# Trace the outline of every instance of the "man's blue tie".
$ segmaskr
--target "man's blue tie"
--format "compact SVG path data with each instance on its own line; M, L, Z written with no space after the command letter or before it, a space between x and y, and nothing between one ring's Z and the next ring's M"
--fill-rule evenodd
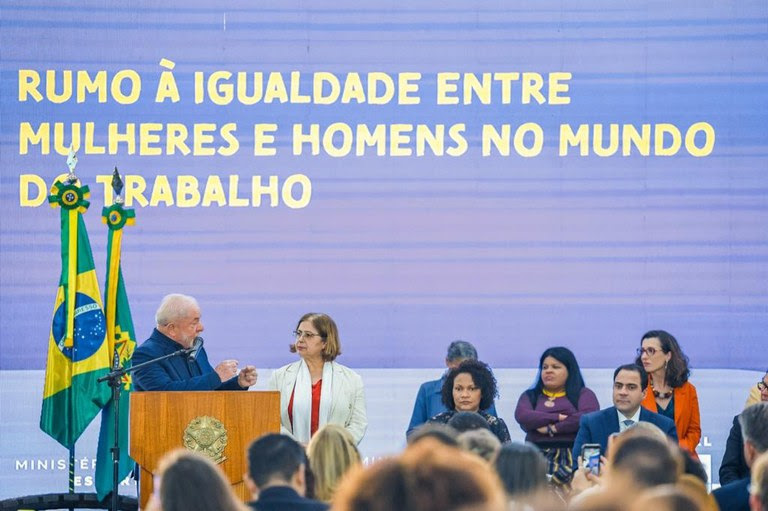
M628 419L623 421L624 426L627 428L635 424L635 421L631 420L632 419Z

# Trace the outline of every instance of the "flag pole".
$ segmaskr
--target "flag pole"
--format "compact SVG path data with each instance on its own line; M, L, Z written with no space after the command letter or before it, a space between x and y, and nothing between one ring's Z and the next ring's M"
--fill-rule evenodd
M68 300L68 309L67 334L65 340L65 345L71 346L75 352L78 346L74 346L73 337L75 299L74 294L76 288L74 284L77 272L77 248L72 247L72 240L77 240L77 233L72 234L72 224L77 224L77 222L72 222L72 216L70 213L70 229L69 236L70 240L68 268L69 273L68 288L70 292L70 300ZM75 493L75 465L76 461L75 448L74 442L69 449L69 472L68 491L70 495ZM76 184L78 179L75 173L75 169L78 163L78 159L73 147L74 146L70 146L67 161L67 165L69 169L69 174L66 181L70 184ZM74 412L74 401L70 400L69 404L71 417ZM69 511L76 511L72 502L69 507ZM75 209L71 211L77 213ZM74 263L71 258L75 258Z

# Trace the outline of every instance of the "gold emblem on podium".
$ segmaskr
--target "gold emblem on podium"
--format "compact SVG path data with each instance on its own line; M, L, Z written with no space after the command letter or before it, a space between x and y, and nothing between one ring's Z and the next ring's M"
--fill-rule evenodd
M184 432L183 443L186 448L208 456L211 460L218 464L227 459L223 454L228 441L227 431L222 423L214 417L206 416L200 416L191 420Z

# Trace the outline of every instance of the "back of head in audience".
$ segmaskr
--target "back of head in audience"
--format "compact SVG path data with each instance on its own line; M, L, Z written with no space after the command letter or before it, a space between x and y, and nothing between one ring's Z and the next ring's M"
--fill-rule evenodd
M333 496L340 480L351 468L361 463L361 458L355 442L349 431L341 426L333 424L327 424L317 431L310 441L308 448L308 453L310 468L314 478L314 498L328 502Z
M762 453L768 451L768 402L760 402L745 409L739 416L739 421L741 426L744 445L744 454L747 465L751 467L756 458Z
M645 492L636 500L631 508L631 511L703 511L695 499L683 490L672 485L664 485L649 490Z
M413 445L423 439L430 438L434 439L448 446L457 447L459 446L457 438L458 434L456 430L446 424L438 423L426 423L415 430L408 436L407 441L409 445Z
M155 495L159 495L159 501L151 502L147 509L167 511L206 511L214 509L224 511L241 511L246 509L233 492L229 482L219 468L207 457L189 450L179 449L168 453L160 460L156 474L156 482Z
M466 451L479 456L489 462L493 460L501 447L501 443L497 437L488 429L476 429L461 433L458 438L459 446Z
M750 503L751 511L768 511L768 452L765 452L757 458L753 465L752 469L750 493Z
M676 450L679 457L683 460L684 466L683 472L692 476L698 479L706 486L708 482L708 476L706 470L701 462L697 459L688 451L677 446Z
M667 442L649 436L638 436L625 439L614 446L610 454L610 480L619 479L640 489L675 483L679 472L680 466Z
M343 482L338 491L332 509L336 511L454 511L470 509L474 511L501 511L505 509L505 501L500 482L489 466L477 457L445 445L434 439L426 438L407 448L400 456L380 461L365 469L359 467Z
M490 427L487 421L479 414L472 412L458 412L447 422L448 426L452 427L459 433L479 429L483 429L490 430Z
M699 477L686 473L679 476L676 486L684 491L697 502L702 511L721 511L716 500L713 495L709 493L706 483Z
M285 435L279 434L266 434L253 442L248 449L248 471L245 481L255 498L259 492L271 486L291 486L303 497L306 490L305 472L306 458L303 447L293 439Z
M533 494L546 486L547 482L547 462L538 448L531 444L513 442L502 446L495 460L495 468L503 484L509 499L513 500Z

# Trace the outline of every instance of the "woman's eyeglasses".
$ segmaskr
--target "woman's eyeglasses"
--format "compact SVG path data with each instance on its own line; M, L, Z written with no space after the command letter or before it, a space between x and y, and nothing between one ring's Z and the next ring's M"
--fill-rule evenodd
M637 348L636 352L638 356L643 356L641 355L646 354L650 357L651 357L657 353L657 352L662 351L653 347L649 347L647 348Z
M292 332L293 336L298 340L305 338L308 340L310 340L316 337L324 338L323 337L323 336L317 333L310 332L306 331L296 330Z

